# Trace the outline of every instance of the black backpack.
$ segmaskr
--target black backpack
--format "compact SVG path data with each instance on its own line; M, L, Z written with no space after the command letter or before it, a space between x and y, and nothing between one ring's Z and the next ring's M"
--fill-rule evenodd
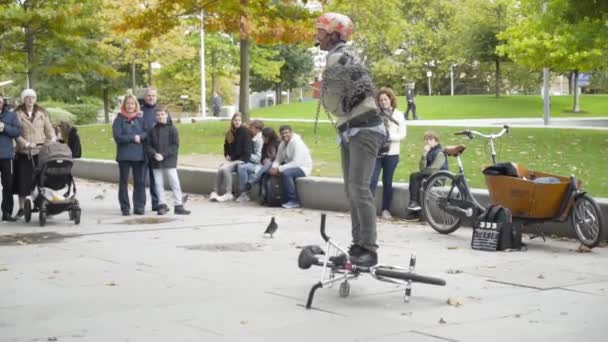
M519 223L513 223L511 211L509 209L497 204L490 206L483 214L478 217L474 225L471 246L473 249L489 251L504 250L520 250L525 246L522 242L522 225Z
M263 178L261 185L261 189L260 204L265 205L272 207L280 207L282 204L282 181L281 177L277 176L272 176L268 175Z

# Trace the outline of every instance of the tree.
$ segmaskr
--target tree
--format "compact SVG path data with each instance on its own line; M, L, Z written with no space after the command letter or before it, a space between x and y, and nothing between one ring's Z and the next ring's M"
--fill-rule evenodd
M568 0L532 0L521 3L521 12L518 19L514 24L498 36L507 42L498 48L500 53L508 56L516 62L538 71L547 66L554 71L562 73L573 72L575 81L574 90L578 88L576 82L579 71L591 71L600 67L606 65L608 52L608 28L605 24L608 15L605 3L598 8L600 3L593 0L572 1ZM574 91L573 111L578 113L579 109L577 91ZM546 10L543 14L543 3L546 3Z

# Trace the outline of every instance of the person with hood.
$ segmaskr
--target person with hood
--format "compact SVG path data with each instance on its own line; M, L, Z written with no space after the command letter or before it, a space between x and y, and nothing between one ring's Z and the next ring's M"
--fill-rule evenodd
M316 20L316 42L320 49L328 52L326 65L322 75L321 102L326 111L336 118L336 125L341 152L342 168L346 194L350 207L352 242L348 252L351 262L363 266L372 266L378 263L377 248L376 209L370 185L377 155L387 138L384 120L374 98L374 86L369 72L353 51L347 48L346 44L353 32L353 23L349 17L338 13L324 13ZM337 265L343 265L347 257L342 253L331 260Z
M149 158L149 163L153 169L156 189L159 199L158 209L157 211L158 215L164 215L170 211L165 201L164 190L164 175L168 178L170 187L173 193L174 201L174 213L180 215L189 215L190 211L186 210L182 202L183 197L177 170L177 163L179 148L179 137L177 129L172 123L167 120L168 116L165 106L161 106L156 109L156 123L154 127L148 131L146 144L146 148Z
M144 215L146 202L145 185L146 158L144 148L144 142L147 135L144 121L141 115L138 101L134 95L129 94L124 97L121 105L120 110L113 123L113 137L117 147L117 154L116 158L119 168L119 188L118 197L122 214L129 217L131 207L128 192L128 180L131 169L133 174L133 213L136 215Z
M301 206L297 191L295 180L298 178L310 175L312 168L312 159L308 148L299 135L294 133L289 125L282 125L279 130L281 140L276 157L268 174L272 176L280 176L282 181L283 189L283 197L284 202L281 207L288 209L297 208Z
M56 129L56 135L59 142L67 144L70 149L72 153L72 158L81 158L82 154L82 149L80 139L76 128L67 122L62 121L57 124Z
M14 205L13 198L12 184L13 180L13 161L15 156L14 141L21 133L21 126L14 112L10 111L1 93L0 96L0 179L2 187L2 201L1 205L2 213L2 221L8 221L13 222L17 220L12 215Z
M34 186L34 182L35 166L38 162L39 146L57 139L48 114L43 108L37 105L37 96L34 90L30 89L25 89L21 94L21 103L16 109L16 114L21 126L21 134L16 140L16 154L13 173L13 192L19 196L19 209L16 217L22 217L25 213L23 210L26 196L30 196Z

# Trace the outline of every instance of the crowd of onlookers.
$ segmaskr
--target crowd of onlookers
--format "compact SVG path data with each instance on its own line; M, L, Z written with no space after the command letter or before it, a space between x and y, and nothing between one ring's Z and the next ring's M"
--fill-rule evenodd
M141 104L134 95L125 95L113 123L113 137L117 147L116 159L119 171L119 204L123 215L144 215L146 202L146 184L148 180L152 210L163 216L170 211L164 196L165 177L173 194L174 214L191 214L184 206L187 197L182 194L177 168L179 148L179 134L166 107L158 104L156 88L147 88ZM261 203L268 202L270 197L280 198L282 208L299 208L301 204L297 191L296 179L310 175L312 168L312 159L309 149L300 136L288 125L281 125L277 131L259 119L244 123L241 114L235 113L224 136L224 160L219 166L210 200L217 202L231 201L246 202L255 196ZM53 141L66 142L76 158L81 156L81 147L76 128L65 122L53 126L47 112L36 103L36 93L30 88L21 93L21 104L11 110L0 95L0 172L3 191L2 200L2 220L13 221L13 193L19 196L17 218L23 215L24 198L32 192L34 171L39 145ZM371 190L374 194L382 172L383 187L381 217L391 218L390 210L393 196L393 178L399 162L400 143L406 136L406 118L397 108L396 98L391 88L381 88L376 95L376 102L385 115L387 147L378 154L370 185ZM423 180L438 170L447 168L447 160L439 143L439 135L428 131L424 136L425 145L421 156L419 170L410 175L410 201L406 220L419 220L419 190ZM133 177L132 206L128 191L128 182L131 172ZM238 180L238 186L233 188L233 173Z

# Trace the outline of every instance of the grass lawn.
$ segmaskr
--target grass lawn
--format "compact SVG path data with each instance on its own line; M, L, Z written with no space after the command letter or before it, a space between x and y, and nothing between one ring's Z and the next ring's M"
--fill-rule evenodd
M531 128L514 128L511 135L500 139L497 145L499 161L512 161L520 163L531 169L562 175L575 175L583 181L585 189L594 197L608 197L608 179L606 171L608 163L604 158L608 149L608 131ZM441 135L443 145L464 144L468 146L462 158L470 184L477 188L485 188L485 184L480 168L481 164L490 164L490 151L484 139L472 140L451 134L461 129L454 127L432 127L410 126L407 131L408 137L401 143L401 160L395 176L396 182L408 182L411 171L417 170L424 130L433 129ZM320 176L340 177L341 173L338 146L335 140L335 135L332 125L320 123L318 135L313 135L313 123L293 123L294 131L302 135L312 153L314 162L313 175ZM177 125L181 142L180 155L211 154L221 155L223 151L223 135L228 126L228 122L206 122L202 123ZM79 129L85 158L115 159L115 145L112 137L111 126L107 125L82 126ZM478 128L482 132L495 132L498 128ZM450 158L450 169L456 172L456 161ZM200 165L200 167L214 168L218 165ZM280 125L270 124L277 130Z
M542 100L540 96L505 96L498 98L486 95L479 95L475 96L416 96L417 114L424 119L459 119L533 117L542 118L543 113ZM583 117L608 116L608 95L581 95L581 113L572 113L572 96L551 96L551 117ZM316 100L307 102L263 108L252 111L252 117L276 118L300 118L313 119L316 113L317 105ZM397 106L405 112L406 104L404 97L399 97ZM321 118L325 120L326 116L322 111Z

